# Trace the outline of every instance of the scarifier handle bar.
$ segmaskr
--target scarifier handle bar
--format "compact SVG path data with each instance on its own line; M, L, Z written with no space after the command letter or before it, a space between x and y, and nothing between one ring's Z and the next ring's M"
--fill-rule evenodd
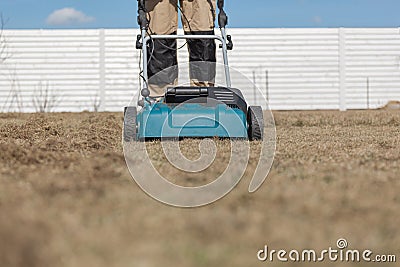
M152 39L186 39L184 40L193 39L212 39L217 40L221 42L223 47L222 52L223 59L224 63L225 76L226 82L227 87L231 87L231 82L227 51L227 44L226 40L222 35L222 37L215 35L154 35L142 37L143 42L142 45L142 50L143 58L142 56L143 72L143 77L146 84L148 83L148 74L147 70L148 60L147 43Z

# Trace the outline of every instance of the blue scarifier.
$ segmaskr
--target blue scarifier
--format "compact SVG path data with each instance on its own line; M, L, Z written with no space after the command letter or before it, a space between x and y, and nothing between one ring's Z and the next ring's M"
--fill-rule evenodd
M147 104L138 114L137 120L138 130L138 139L151 138L198 137L211 137L234 138L248 138L246 114L241 110L237 108L231 108L223 104L219 104L211 106L195 103L187 103L174 107L168 105L164 103L156 103L151 105Z

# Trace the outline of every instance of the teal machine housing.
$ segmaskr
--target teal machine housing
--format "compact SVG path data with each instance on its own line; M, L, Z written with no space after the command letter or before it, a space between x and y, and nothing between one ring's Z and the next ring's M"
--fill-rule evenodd
M164 103L157 103L153 105L146 105L137 116L137 139L142 140L148 138L162 138L185 137L210 137L233 138L248 138L247 125L247 116L242 110L235 108L231 108L223 104L217 104L213 106L209 106L196 103L186 103L180 106L172 107Z
M124 119L124 141L145 141L149 139L162 138L183 138L187 137L200 138L214 137L223 138L232 138L256 140L262 140L264 127L262 107L256 106L252 106L248 107L240 90L232 88L222 87L174 87L168 88L164 97L156 102L143 102L142 108L138 111L136 107L126 107Z

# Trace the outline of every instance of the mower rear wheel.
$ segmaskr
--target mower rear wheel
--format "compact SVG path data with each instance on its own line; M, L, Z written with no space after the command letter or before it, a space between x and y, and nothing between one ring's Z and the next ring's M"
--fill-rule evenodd
M258 106L250 106L248 109L247 119L249 127L248 130L248 136L250 141L260 140L262 141L263 140L264 130L264 123L262 107Z
M125 107L124 114L124 120L123 137L125 142L129 142L136 141L137 139L137 126L136 128L137 122L137 108L135 107Z

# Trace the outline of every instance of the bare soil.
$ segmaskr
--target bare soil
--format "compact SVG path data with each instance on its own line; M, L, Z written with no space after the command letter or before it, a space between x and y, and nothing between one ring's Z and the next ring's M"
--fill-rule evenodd
M274 112L277 128L277 150L273 167L266 183L254 194L247 193L249 177L243 179L230 195L215 203L198 209L179 209L166 206L148 197L132 180L125 164L121 142L122 115L117 113L0 114L0 266L172 266L281 266L277 263L260 263L255 254L266 245L273 249L320 249L335 248L338 238L346 238L351 249L369 249L379 254L395 254L400 261L400 112L396 110L374 111ZM152 152L153 162L178 182L195 185L205 183L207 176L179 176L158 153ZM180 144L185 155L196 157L198 140L185 140ZM221 159L230 153L225 140L216 140ZM256 158L259 144L253 143L251 157ZM159 143L150 143L150 151L157 151ZM340 266L354 266L354 263L340 263ZM295 266L310 266L306 262ZM386 262L383 266L397 266ZM332 265L327 261L321 265Z

